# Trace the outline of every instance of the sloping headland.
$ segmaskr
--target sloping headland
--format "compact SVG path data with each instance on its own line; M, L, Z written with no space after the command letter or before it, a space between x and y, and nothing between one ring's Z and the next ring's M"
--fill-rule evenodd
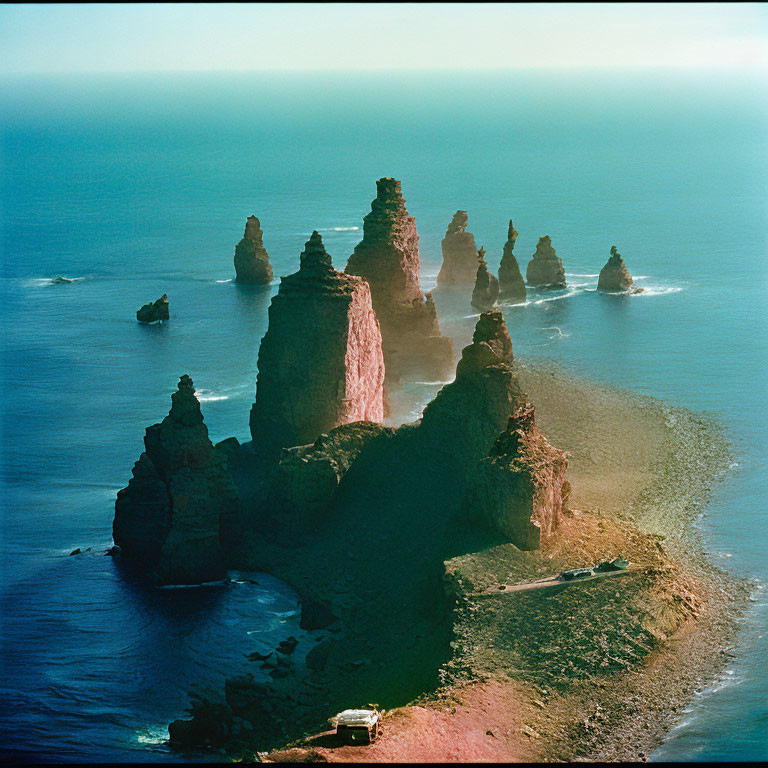
M725 661L747 586L715 568L705 557L693 525L730 458L719 426L692 413L576 378L556 366L517 360L500 309L483 313L463 347L454 375L412 424L383 426L388 395L413 371L444 375L452 343L440 333L434 301L418 287L418 234L394 179L382 179L363 236L344 274L334 271L317 232L308 241L297 273L282 280L262 347L250 444L230 438L212 447L189 378L183 378L168 418L150 429L130 487L119 495L114 536L126 563L164 582L222 577L227 568L265 571L289 583L302 598L301 625L316 641L308 653L296 653L296 641L285 640L273 653L252 655L253 671L227 680L223 690L192 700L191 718L170 724L171 740L187 747L218 749L235 759L282 761L487 761L645 758L697 687L714 676ZM369 746L342 746L326 723L342 708L376 705L382 713L382 735ZM564 582L547 589L500 590L620 556L632 566L617 578ZM563 272L553 249L542 261Z

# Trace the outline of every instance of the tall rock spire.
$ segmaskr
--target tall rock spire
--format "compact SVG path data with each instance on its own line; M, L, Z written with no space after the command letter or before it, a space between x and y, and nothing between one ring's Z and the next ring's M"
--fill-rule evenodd
M268 254L263 244L263 233L261 229L259 219L252 214L247 220L243 239L236 245L234 261L236 273L236 282L248 284L269 284L273 278L273 273Z
M437 280L438 286L464 285L471 286L475 284L477 268L477 249L473 235L466 231L468 220L468 213L463 210L457 210L447 228L446 234L441 244L443 257L443 262Z
M489 272L487 263L485 259L485 250L482 246L477 253L478 264L476 272L476 280L472 295L471 303L473 307L483 312L490 310L496 303L499 293L499 283L495 276Z
M621 292L638 292L643 289L636 289L632 278L621 256L615 245L611 247L609 259L599 274L597 289L602 291Z
M499 270L499 299L512 303L523 303L526 299L526 289L519 265L513 251L518 234L510 218L508 229L508 238L505 244Z
M259 349L256 400L251 412L250 427L255 449L265 457L276 458L282 448L307 444L337 425L362 420L381 423L384 416L384 384L385 369L380 328L372 303L370 287L362 278L335 271L319 234L314 231L301 255L299 271L281 279L280 287L269 308L269 326Z
M405 377L441 379L450 375L452 367L452 341L441 334L434 303L430 295L423 295L419 286L420 259L419 254L419 238L414 218L408 214L402 194L400 181L387 177L377 180L377 196L364 220L364 235L351 256L346 268L347 273L363 277L370 286L374 308L380 321L388 383Z

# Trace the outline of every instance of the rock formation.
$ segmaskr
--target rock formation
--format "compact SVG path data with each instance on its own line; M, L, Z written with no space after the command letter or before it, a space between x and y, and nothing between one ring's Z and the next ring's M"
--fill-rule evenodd
M454 215L447 229L446 234L441 244L443 257L443 262L436 281L440 286L459 285L474 286L477 269L477 248L472 234L466 231L468 216L466 211L459 210Z
M142 306L136 313L137 321L145 323L152 323L158 321L169 320L169 302L167 294L163 294L159 299Z
M370 286L373 304L380 323L388 381L396 381L403 377L421 377L433 380L446 378L452 369L452 341L441 335L434 303L430 294L422 295L419 285L420 258L419 253L419 239L414 218L408 215L402 195L400 181L388 177L377 180L377 196L364 220L364 237L352 253L346 268L347 273L363 277Z
M487 458L480 461L471 478L459 516L461 523L470 527L475 526L514 544L522 550L538 549L542 540L548 538L556 528L570 494L570 486L565 477L567 462L565 453L551 446L535 425L533 405L525 401L510 418L506 430L497 438Z
M384 415L383 386L385 371L380 328L372 304L370 287L362 278L335 271L318 232L313 232L302 253L298 272L282 278L278 294L272 300L269 310L269 326L259 349L256 401L251 411L250 426L255 449L267 456L278 457L282 448L311 443L321 434L338 425L358 421L382 422Z
M632 278L621 256L615 245L611 247L609 259L599 274L597 290L617 292L639 292L643 289L636 289Z
M513 252L518 233L514 228L512 220L509 220L508 239L504 247L499 270L499 299L512 303L521 303L526 301L526 287L516 258Z
M482 245L480 249L477 253L478 265L476 272L476 280L472 295L471 305L481 311L488 311L495 305L499 295L499 282L495 276L489 272L487 263L484 257L486 253Z
M240 283L262 285L269 284L273 278L273 273L268 254L263 244L263 235L258 217L252 215L248 217L243 238L236 246L234 260L236 275L235 281Z
M531 286L549 288L564 288L566 284L565 275L562 260L557 257L549 236L545 236L539 239L536 251L528 265L526 277L527 284Z
M147 428L144 440L145 449L133 469L133 475L127 487L118 492L113 527L113 539L120 547L124 560L156 573L160 584L202 583L220 578L225 574L219 536L225 537L227 528L240 513L240 503L226 465L226 459L211 444L190 376L183 375L172 398L172 407L167 417L160 423Z

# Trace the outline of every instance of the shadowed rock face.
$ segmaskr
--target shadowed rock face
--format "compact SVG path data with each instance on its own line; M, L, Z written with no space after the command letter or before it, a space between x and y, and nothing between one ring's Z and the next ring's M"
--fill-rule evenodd
M466 211L458 210L449 225L442 243L443 262L437 280L438 285L465 285L474 286L477 269L477 249L473 235L466 231L468 216Z
M528 265L526 277L527 284L531 286L553 288L562 288L566 286L566 280L562 260L557 257L549 236L543 236L538 242L536 251Z
M247 284L266 285L272 282L273 273L268 254L263 245L263 235L258 218L252 215L247 218L244 236L235 249L234 263L236 272L236 282Z
M226 459L213 446L209 439L192 380L184 374L172 399L172 407L167 417L160 423L147 428L144 440L145 450L136 463L128 487L118 492L112 538L120 547L125 561L157 574L157 581L162 584L202 583L223 577L225 572L221 554L220 535L226 536L228 527L240 514L240 502L226 466Z
M476 272L476 280L472 295L471 302L472 306L482 311L489 311L495 304L499 295L499 282L494 275L489 272L487 263L484 257L486 251L482 248L477 252L478 264Z
M618 252L616 246L612 246L609 259L599 274L598 285L598 290L612 291L619 292L630 291L635 287L631 276L621 256Z
M373 304L380 323L388 381L396 381L403 377L442 379L450 374L452 366L452 341L441 335L434 303L430 295L422 295L419 285L419 239L414 218L408 215L402 194L400 181L387 177L377 181L377 196L364 220L364 236L349 259L345 272L364 278L370 286Z
M523 303L526 299L526 287L516 258L513 252L518 233L514 228L512 220L509 220L508 239L504 247L499 270L499 299L514 303Z
M142 306L136 313L137 321L145 323L152 323L169 319L169 302L167 294L163 294L157 301Z
M363 420L381 423L384 416L383 386L385 371L381 335L368 284L362 278L335 271L318 233L314 231L301 256L299 272L281 279L281 285L269 308L269 326L259 349L256 401L251 412L250 426L255 450L277 458L282 448L310 443L336 425Z

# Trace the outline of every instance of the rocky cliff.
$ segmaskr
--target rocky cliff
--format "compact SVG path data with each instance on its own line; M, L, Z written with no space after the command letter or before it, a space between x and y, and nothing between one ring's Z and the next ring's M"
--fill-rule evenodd
M616 246L612 246L609 259L599 274L597 290L617 292L638 292L643 289L636 289L632 278L621 256L618 252Z
M472 474L459 515L461 524L475 526L514 544L522 550L538 549L542 541L552 535L561 518L570 493L570 486L565 478L567 459L565 453L551 446L535 425L534 407L526 401L510 417L506 429L496 440L487 458L481 460Z
M251 412L250 425L255 450L277 458L282 448L311 443L321 434L338 425L361 420L381 422L384 416L384 386L385 368L380 327L372 304L370 287L362 278L335 271L318 232L313 232L302 253L298 272L281 279L280 287L269 308L269 326L259 349L256 400Z
M550 236L545 236L539 239L536 251L528 265L526 277L527 284L534 287L557 288L562 288L566 286L566 280L562 260L556 256L556 251L552 246Z
M511 219L508 228L508 239L505 244L499 270L499 299L512 303L523 303L526 299L526 287L516 258L513 252L518 233L514 227Z
M482 311L488 311L495 305L499 295L499 282L495 276L490 273L485 257L485 251L483 247L477 252L478 264L476 272L476 280L472 295L471 302L472 306Z
M167 294L164 294L157 300L144 305L137 311L136 316L138 321L144 323L150 323L167 320L169 319L169 302Z
M221 551L220 536L226 541L227 529L240 514L240 502L226 465L226 458L212 447L190 376L183 375L172 398L172 407L167 417L160 423L147 428L144 440L145 449L133 469L133 475L127 487L118 492L113 527L113 539L120 548L125 562L156 573L159 584L201 583L221 578L225 572Z
M263 235L258 217L252 215L247 218L244 236L235 248L234 264L236 272L236 282L248 284L266 285L272 282L273 273L268 254L263 244Z
M459 210L454 215L447 229L446 234L441 244L443 257L443 261L437 280L439 286L461 285L474 286L477 269L477 249L473 235L465 230L469 221L467 211Z
M388 177L377 180L377 196L364 220L364 236L349 259L345 272L364 278L370 286L373 306L379 319L388 381L396 381L404 377L421 377L433 380L446 378L452 369L452 341L441 334L434 303L430 295L422 295L419 285L419 239L414 218L407 214L400 181Z

